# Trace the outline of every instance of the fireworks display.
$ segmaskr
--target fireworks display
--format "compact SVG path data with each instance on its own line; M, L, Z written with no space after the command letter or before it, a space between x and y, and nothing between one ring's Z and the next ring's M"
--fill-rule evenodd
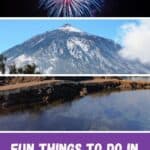
M94 17L96 13L100 13L102 9L104 2L104 0L39 0L40 8L42 8L46 10L48 14L48 16L59 17L90 17Z

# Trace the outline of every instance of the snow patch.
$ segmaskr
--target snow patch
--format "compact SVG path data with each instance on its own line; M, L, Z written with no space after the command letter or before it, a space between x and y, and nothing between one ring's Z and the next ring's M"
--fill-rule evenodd
M80 29L73 27L72 26L67 24L68 25L65 25L59 28L59 30L70 32L78 32L82 33L82 31Z
M14 59L14 61L17 67L21 67L27 64L31 64L34 63L34 59L33 61L32 57L28 56L23 54L24 55L21 55Z
M43 41L44 41L45 38L41 38L41 39L34 43L33 43L32 47L36 46L37 45Z

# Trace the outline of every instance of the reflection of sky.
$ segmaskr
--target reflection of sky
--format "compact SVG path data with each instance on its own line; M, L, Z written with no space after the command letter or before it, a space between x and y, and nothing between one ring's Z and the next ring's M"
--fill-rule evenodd
M144 91L134 91L117 93L113 93L109 95L101 96L101 97L97 95L93 96L88 96L83 98L79 100L76 100L70 103L63 104L53 107L47 107L40 110L42 111L32 113L28 112L12 114L5 116L1 116L0 121L0 129L5 129L16 130L14 129L23 130L81 130L150 130L150 118L149 120L150 112L150 103L149 99L150 95L149 89Z

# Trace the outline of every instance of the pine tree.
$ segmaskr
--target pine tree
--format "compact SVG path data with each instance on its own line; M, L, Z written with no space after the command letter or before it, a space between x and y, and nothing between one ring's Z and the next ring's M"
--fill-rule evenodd
M12 74L17 74L18 72L18 71L15 64L10 66L9 67L9 73Z
M35 74L36 72L36 65L34 64L29 65L31 64L26 64L28 65L24 66L24 72L23 70L24 74Z
M9 73L12 74L40 74L40 72L37 72L36 69L37 66L34 64L28 64L23 67L21 67L17 68L15 64L10 66L9 67Z
M2 74L5 74L6 68L5 70L6 57L4 57L1 53L0 56L0 70Z

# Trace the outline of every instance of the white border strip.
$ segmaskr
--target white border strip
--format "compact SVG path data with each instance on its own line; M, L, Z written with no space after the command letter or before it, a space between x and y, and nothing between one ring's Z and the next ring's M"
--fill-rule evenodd
M0 77L150 77L150 74L0 74Z
M0 21L3 20L150 20L150 17L0 17Z
M77 134L88 133L93 134L91 133L95 133L98 134L96 133L102 134L100 133L105 134L109 134L114 133L112 134L117 133L121 133L125 134L129 133L138 134L145 133L146 134L150 134L150 131L0 131L0 133L28 133L26 134L31 133L38 134L39 133L50 134L57 133L55 134L59 133L62 134L60 133L67 134L73 133Z

